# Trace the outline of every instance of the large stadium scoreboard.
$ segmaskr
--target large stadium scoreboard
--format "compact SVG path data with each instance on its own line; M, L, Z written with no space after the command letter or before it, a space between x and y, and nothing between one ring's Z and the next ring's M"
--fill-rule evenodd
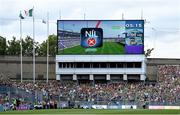
M111 54L143 54L144 52L144 20L58 20L57 23L57 32L58 38L57 55L76 54L82 55L87 54L93 54L97 55L106 54L106 55Z
M122 80L145 80L146 76L146 61L144 53L144 20L58 20L57 23L57 44L56 67L56 80L77 80L78 82L87 80L89 82L93 81Z

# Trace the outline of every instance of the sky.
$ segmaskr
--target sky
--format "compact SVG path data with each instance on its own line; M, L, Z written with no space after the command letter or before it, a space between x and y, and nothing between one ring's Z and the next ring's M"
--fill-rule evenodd
M20 26L19 15L20 11L28 10L34 7L35 25L35 41L42 42L46 40L47 36L47 25L42 22L43 18L45 21L47 17L47 11L49 14L49 34L57 34L57 24L56 26L57 19L64 19L62 20L71 19L87 19L91 20L92 19L110 19L115 20L122 19L122 14L124 15L124 19L140 19L142 18L146 20L145 29L145 36L144 40L145 50L149 48L154 48L154 51L152 53L151 58L180 58L180 0L0 0L0 36L6 37L9 41L14 35L18 40L20 37ZM22 21L22 35L24 39L27 35L32 37L33 30L32 29L32 18L27 18Z

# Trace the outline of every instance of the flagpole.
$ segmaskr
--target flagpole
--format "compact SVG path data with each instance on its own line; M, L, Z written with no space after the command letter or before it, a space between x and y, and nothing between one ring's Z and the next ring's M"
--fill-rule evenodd
M49 34L49 12L47 12L47 77L46 81L48 84L49 76L49 38L48 40Z
M59 10L59 15L58 19L62 20L61 19L61 10Z
M21 84L23 79L22 64L22 21L20 16L20 42L21 40L20 44L21 50L21 55L20 53L21 57L21 66L20 64L21 72ZM21 15L21 10L20 13Z
M141 20L143 20L143 9L141 9Z
M86 20L86 13L84 13L84 20Z
M35 83L35 22L34 15L34 11L33 12L33 83ZM34 6L33 9L34 10Z
M122 20L124 20L124 13L122 13Z

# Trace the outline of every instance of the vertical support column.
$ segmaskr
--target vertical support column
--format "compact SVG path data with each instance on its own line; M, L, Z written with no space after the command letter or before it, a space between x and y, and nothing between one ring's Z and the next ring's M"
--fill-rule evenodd
M142 68L142 74L140 76L140 80L145 80L146 78L146 68L147 70L146 65L146 63L147 61L145 57L143 61L142 60L142 65L141 70Z
M73 80L77 80L77 75L75 74L73 74Z
M56 63L56 80L60 80L60 74L58 74L57 73L59 73L59 63L57 61Z
M89 80L94 80L94 78L93 74L90 74L89 76Z
M140 76L140 80L144 81L146 78L146 76L142 74Z
M65 68L67 68L67 63L65 63Z
M60 75L58 74L56 74L56 80L61 80Z
M59 68L59 64L60 63L56 62L56 74L58 72Z
M110 80L110 74L107 74L106 76L106 80Z
M127 74L123 74L123 80L127 80Z

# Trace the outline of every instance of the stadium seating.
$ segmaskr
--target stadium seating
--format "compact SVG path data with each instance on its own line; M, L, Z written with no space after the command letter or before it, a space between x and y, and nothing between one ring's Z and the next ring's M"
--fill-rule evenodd
M29 104L34 103L45 106L44 108L55 108L55 106L46 106L44 105L55 105L59 107L83 107L81 106L88 107L93 104L108 105L121 105L126 104L142 106L145 103L152 105L180 105L180 65L159 65L158 68L158 82L149 83L148 81L144 82L122 82L124 81L119 82L99 83L94 85L86 83L87 84L77 84L77 82L71 81L64 81L66 82L52 80L48 84L44 81L39 81L34 84L31 82L26 81L22 83L20 82L0 79L0 102L5 103L7 102L12 103L13 99L19 99L23 103ZM8 96L8 100L4 98Z

